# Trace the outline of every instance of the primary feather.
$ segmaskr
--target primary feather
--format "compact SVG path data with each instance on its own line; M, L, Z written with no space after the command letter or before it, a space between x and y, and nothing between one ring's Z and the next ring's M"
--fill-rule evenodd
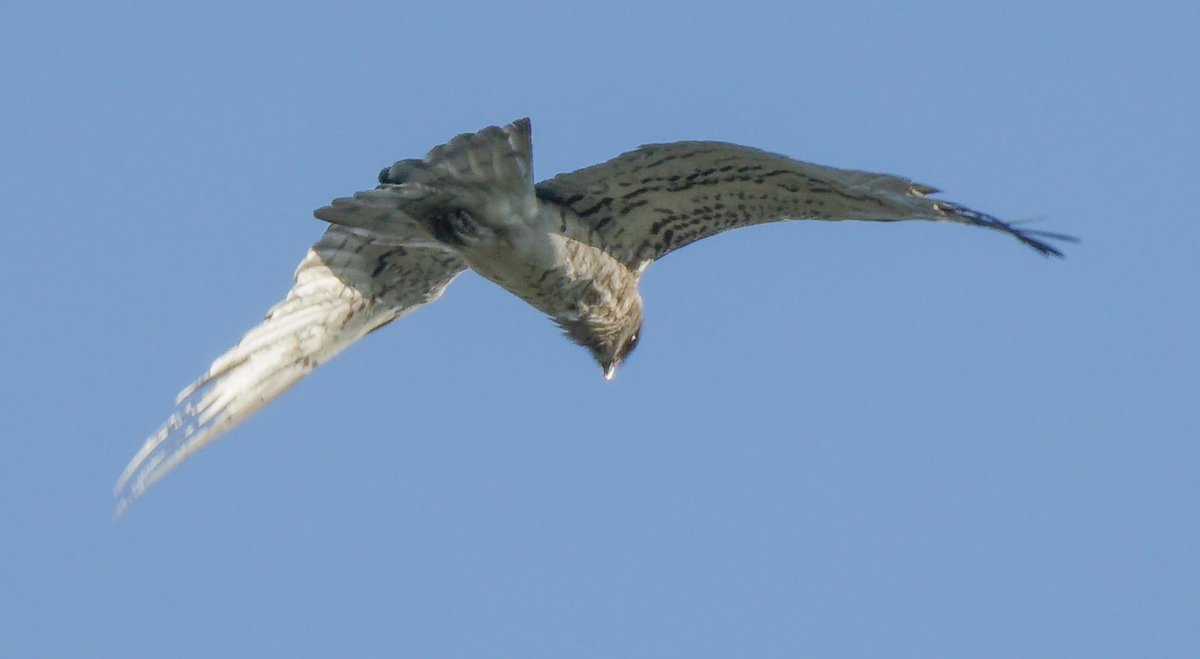
M146 442L124 470L115 486L121 510L190 455L244 420L316 368L370 332L435 299L465 267L459 258L444 249L404 247L378 243L335 225L309 251L295 272L295 284L283 301L271 308L262 322L245 334L236 346L215 360L206 373L178 395L174 413Z

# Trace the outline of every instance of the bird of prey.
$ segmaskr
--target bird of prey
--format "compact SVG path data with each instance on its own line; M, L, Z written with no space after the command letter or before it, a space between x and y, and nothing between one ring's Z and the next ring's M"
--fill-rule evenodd
M762 223L789 220L925 220L953 222L1003 231L1046 256L1062 256L1049 240L1074 240L1070 236L1026 229L954 203L929 197L938 190L902 177L821 166L729 143L692 141L646 145L604 163L533 183L530 121L525 119L458 136L419 159L400 160L380 173L378 186L314 211L329 227L299 264L292 289L237 345L218 358L199 380L179 393L175 412L130 461L115 487L123 508L190 455L237 425L312 371L367 334L438 298L457 276L468 268L508 290L556 322L571 340L589 350L608 380L637 345L644 314L637 285L651 263L676 249L726 230Z

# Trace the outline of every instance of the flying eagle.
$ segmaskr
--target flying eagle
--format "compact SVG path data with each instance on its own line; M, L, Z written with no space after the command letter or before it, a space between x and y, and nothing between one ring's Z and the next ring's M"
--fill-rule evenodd
M1048 240L1074 241L1067 235L1026 229L954 203L929 197L938 190L898 176L832 168L729 143L692 141L646 145L604 163L533 183L530 121L525 119L456 137L419 159L401 160L380 173L378 186L314 211L316 217L331 224L297 267L294 286L238 344L216 360L202 377L179 394L175 411L132 459L116 483L120 511L181 462L252 414L361 337L436 299L457 276L469 268L506 289L554 320L571 340L588 350L609 380L638 344L644 312L637 286L649 265L672 251L722 231L761 223L791 220L947 221L1003 231L1046 256L1063 256Z

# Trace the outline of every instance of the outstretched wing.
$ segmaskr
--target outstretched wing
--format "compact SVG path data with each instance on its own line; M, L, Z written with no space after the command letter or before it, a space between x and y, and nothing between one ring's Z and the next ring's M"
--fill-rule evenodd
M444 249L380 243L358 231L332 225L308 253L295 272L295 284L283 301L272 307L261 324L249 331L236 346L217 359L202 378L179 393L176 410L159 430L148 439L123 472L116 486L119 512L190 455L240 423L320 365L368 333L439 297L448 284L466 267L460 258Z
M1023 229L953 203L927 197L938 190L897 176L821 166L742 146L717 142L682 142L643 146L607 162L554 177L535 186L539 199L568 207L593 227L611 253L635 269L693 242L729 229L761 223L796 219L892 221L914 219L959 222L1007 232L1045 255L1061 256L1061 252L1041 239L1075 240L1069 236Z

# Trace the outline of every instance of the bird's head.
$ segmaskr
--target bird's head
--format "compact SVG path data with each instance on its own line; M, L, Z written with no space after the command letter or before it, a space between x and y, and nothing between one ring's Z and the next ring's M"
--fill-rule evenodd
M601 366L605 380L613 380L617 369L637 346L640 340L641 326L640 320L637 327L619 336L612 343L607 343L599 350L592 349L593 356Z
M643 318L641 300L635 296L630 309L613 321L603 321L590 317L575 321L559 322L571 340L587 349L601 367L604 378L611 381L614 377L617 369L637 346L640 339Z

